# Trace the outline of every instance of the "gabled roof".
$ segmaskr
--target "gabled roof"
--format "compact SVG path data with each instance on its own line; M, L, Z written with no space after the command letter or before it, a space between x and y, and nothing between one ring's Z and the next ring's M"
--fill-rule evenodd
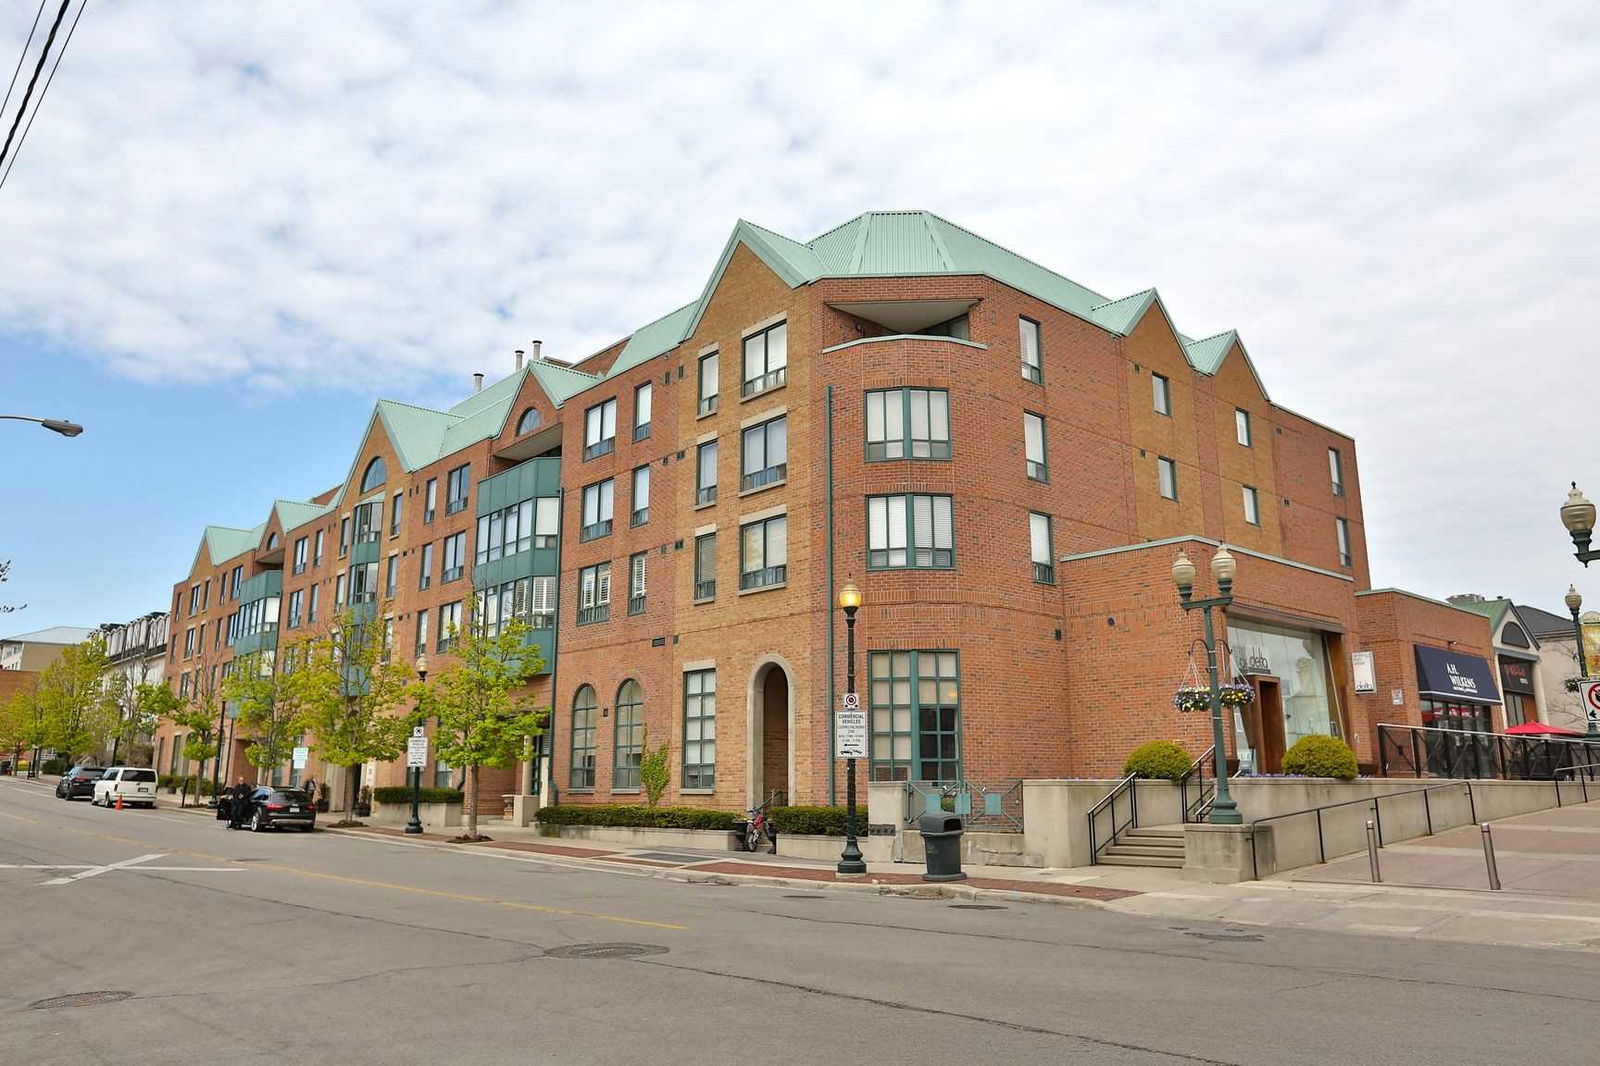
M219 565L225 561L254 549L259 543L266 526L264 522L249 529L219 526L207 526L204 533L204 544L212 565Z
M0 638L3 642L14 643L65 645L79 644L89 639L95 630L86 628L65 626L56 626L36 631Z
M1524 622L1525 626L1536 639L1566 639L1573 637L1573 626L1570 617L1564 617L1529 605L1516 605L1516 610Z
M1504 619L1511 602L1507 599L1493 599L1474 602L1464 602L1456 605L1466 610L1482 615L1490 620L1491 630L1497 634L1501 623Z
M333 508L329 505L320 505L302 501L279 500L274 503L274 512L277 516L281 527L285 532L325 515Z
M460 419L453 415L391 400L381 399L376 404L376 416L380 419L401 463L409 473L438 459L446 430Z
M562 365L539 360L530 365L534 376L557 409L569 398L603 380L602 376L590 374ZM626 348L623 355L619 356L618 363L626 356ZM618 373L618 367L614 365L611 373Z

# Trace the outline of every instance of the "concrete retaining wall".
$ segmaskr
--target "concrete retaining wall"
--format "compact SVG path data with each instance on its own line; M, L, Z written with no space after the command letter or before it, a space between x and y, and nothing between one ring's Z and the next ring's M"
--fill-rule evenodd
M460 804L424 804L419 804L419 818L425 830L431 832L446 828L453 828L462 826L462 808ZM374 824L386 826L404 826L410 820L410 804L387 804L373 801L370 821Z

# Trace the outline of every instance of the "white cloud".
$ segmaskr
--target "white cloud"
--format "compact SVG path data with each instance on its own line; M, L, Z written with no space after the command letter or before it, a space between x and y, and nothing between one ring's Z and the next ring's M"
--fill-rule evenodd
M1114 296L1155 284L1188 332L1239 327L1276 399L1357 435L1377 578L1440 593L1471 587L1552 601L1571 576L1553 517L1564 477L1586 478L1600 492L1600 468L1574 468L1578 435L1593 436L1594 347L1587 313L1597 297L1600 169L1600 17L1592 4L1083 5L839 4L782 9L752 4L92 4L0 204L0 329L35 331L145 381L237 381L253 388L411 392L501 366L534 335L556 356L581 357L694 296L736 216L803 239L866 208L928 207ZM35 5L14 0L0 14L0 40L21 41Z

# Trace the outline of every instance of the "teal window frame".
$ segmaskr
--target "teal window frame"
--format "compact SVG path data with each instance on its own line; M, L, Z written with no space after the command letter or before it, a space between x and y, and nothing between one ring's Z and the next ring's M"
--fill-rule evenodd
M638 791L641 787L641 768L645 726L642 688L636 680L629 678L619 686L615 704L613 750L613 774L612 791Z
M870 780L877 781L961 781L963 746L961 702L960 654L956 648L901 651L875 651L868 654ZM929 765L938 768L939 777L923 773ZM952 691L954 700L943 698ZM931 748L931 756L923 754Z
M592 685L585 683L574 693L569 732L570 755L569 770L569 791L591 792L595 789L597 769L596 756L598 705L596 693Z
M947 494L909 493L869 495L866 502L866 518L868 570L901 570L905 569L954 570L957 563L953 497ZM889 516L894 506L892 502L885 502L885 548L872 548L872 514L874 501L888 501L902 500L905 513L905 545L901 549L888 544ZM929 546L925 549L918 546L916 523L916 500L947 501L950 516L949 545L946 549L937 546L937 524L938 508L936 502L929 503ZM902 549L905 553L905 563L892 563L893 553ZM917 563L918 551L929 552L929 562ZM948 552L948 562L940 562L942 552ZM883 557L883 561L876 561L874 557Z
M379 486L385 484L387 480L386 465L381 456L375 456L367 465L363 474L360 491L364 494Z
M685 671L683 678L683 729L681 787L687 790L714 790L715 784L716 669ZM707 723L711 727L707 736Z
M869 390L864 395L863 428L865 439L865 457L867 462L916 461L949 461L952 457L949 411L949 393L946 388L907 387ZM918 439L914 430L913 410L919 396L924 397L928 411L927 437ZM872 412L875 401L883 404L883 437L875 440L872 433ZM936 395L942 397L944 433L941 439L934 431ZM900 422L898 436L889 435L889 407L892 402L898 404Z

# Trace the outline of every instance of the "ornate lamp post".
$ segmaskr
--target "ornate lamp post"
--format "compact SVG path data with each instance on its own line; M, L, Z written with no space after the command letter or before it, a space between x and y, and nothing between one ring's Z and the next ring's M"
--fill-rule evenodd
M1210 569L1218 588L1218 596L1194 601L1192 595L1197 569L1181 550L1173 565L1171 573L1184 611L1201 610L1204 618L1204 633L1209 679L1214 751L1218 766L1215 797L1208 819L1211 824L1242 825L1242 818L1229 791L1215 637L1212 616L1212 607L1226 608L1233 602L1232 587L1237 568L1236 562L1224 546L1219 548L1211 560Z
M847 758L847 815L846 842L836 869L839 874L860 875L868 871L858 844L856 830L856 758ZM847 632L846 692L847 697L856 695L855 631L856 615L862 601L861 590L852 582L847 582L839 591L838 602L846 618Z
M37 423L47 429L67 437L75 437L83 432L83 426L65 420L53 419L16 415L0 415L0 419L7 420L17 420Z
M408 768L411 779L411 792L410 817L403 831L408 835L420 835L424 830L419 816L420 784L423 767ZM426 653L422 652L417 655L415 663L420 683L425 683L428 663Z
M1600 550L1590 550L1596 518L1596 505L1581 493L1574 482L1560 511L1561 519L1577 549L1574 556L1586 566L1591 562L1600 560Z
M1576 655L1580 678L1588 678L1588 671L1580 611L1583 603L1581 595L1572 584L1563 599L1572 616ZM1587 722L1586 735L1592 738L1600 737L1600 724L1586 714Z

